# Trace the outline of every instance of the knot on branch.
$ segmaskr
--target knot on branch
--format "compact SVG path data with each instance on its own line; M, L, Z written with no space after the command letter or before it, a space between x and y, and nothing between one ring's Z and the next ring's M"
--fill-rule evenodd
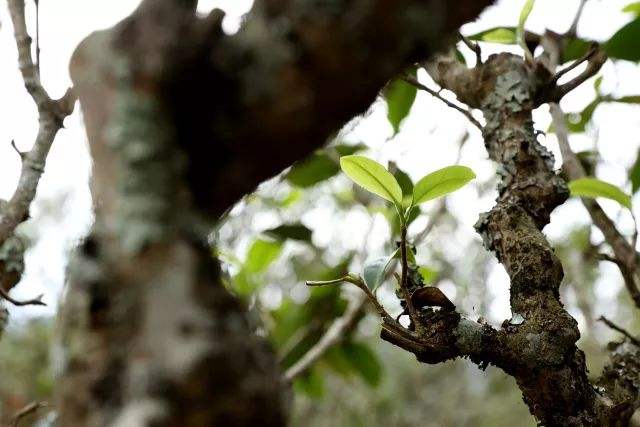
M20 280L24 271L24 254L26 245L22 237L16 234L12 234L5 242L0 245L0 285L4 291L8 291L16 285Z

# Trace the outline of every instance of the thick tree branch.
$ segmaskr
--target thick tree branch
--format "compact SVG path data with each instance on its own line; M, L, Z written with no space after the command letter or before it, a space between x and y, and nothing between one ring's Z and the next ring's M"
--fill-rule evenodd
M482 216L477 226L487 247L495 251L511 278L511 313L522 315L524 323L511 325L506 321L501 330L483 336L483 340L492 339L500 344L498 354L479 354L476 362L493 363L515 377L533 414L545 425L607 425L618 416L617 406L621 401L621 396L609 388L607 398L596 395L588 379L583 354L575 345L579 333L575 321L564 309L559 299L559 288L563 274L560 262L540 230L549 222L550 212L567 198L568 190L562 179L554 172L552 155L537 142L531 119L531 110L545 100L557 99L595 73L605 59L603 55L596 52L585 58L589 63L585 71L565 85L557 86L552 73L540 68L540 61L531 68L521 58L505 54L491 56L482 66L468 69L451 57L439 57L425 66L436 83L456 93L457 98L471 107L482 109L487 122L483 134L490 157L499 164L500 185L498 203L489 213Z
M190 173L198 202L218 215L263 180L278 173L324 144L329 135L347 121L367 108L387 81L413 63L426 59L453 39L460 24L476 16L490 1L464 1L453 4L445 1L403 0L392 2L384 0L332 3L302 3L291 0L279 1L257 1L239 34L208 44L195 37L182 37L183 42L212 51L210 63L193 62L179 60L188 71L189 80L172 79L170 105L174 106L181 141L193 141L185 148L192 153ZM215 108L207 108L210 99L215 99Z

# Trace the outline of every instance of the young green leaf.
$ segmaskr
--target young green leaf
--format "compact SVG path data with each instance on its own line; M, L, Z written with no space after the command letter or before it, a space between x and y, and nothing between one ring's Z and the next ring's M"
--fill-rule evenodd
M413 201L413 205L415 206L425 202L442 196L455 191L463 186L476 177L475 173L470 168L463 166L456 165L443 168L429 174L424 177L414 186Z
M324 153L315 153L306 159L293 165L291 169L286 176L287 181L298 187L307 188L330 178L339 172L339 168L337 164L331 157Z
M636 16L640 16L640 2L632 2L624 7L622 10L624 12L632 13L636 15Z
M426 283L430 283L434 281L437 277L438 276L438 272L426 266L422 266L418 268L418 272L419 272L425 284Z
M387 112L388 121L392 126L394 131L394 135L399 132L400 125L404 118L408 115L415 100L417 91L416 87L400 79L396 79L389 84L384 91L384 97L386 101L388 113ZM415 78L415 69L411 72Z
M487 42L505 44L515 44L517 41L515 29L514 27L494 27L496 28L489 29L467 37L471 40Z
M345 156L354 154L367 148L367 145L363 143L351 144L340 143L342 144L337 144L332 148L337 152L339 156Z
M391 255L374 259L366 262L363 269L363 278L366 284L371 290L375 290L383 281L387 269L394 258L398 256L400 250L398 247Z
M572 196L576 196L590 198L604 197L616 201L626 208L631 209L631 200L629 195L614 185L595 178L588 177L572 181L568 184Z
M260 273L266 270L271 263L276 260L280 254L282 247L282 242L276 241L270 241L257 238L248 250L245 262L245 269L250 273Z
M351 155L340 158L340 163L342 170L356 183L367 190L387 200L392 202L399 208L401 208L402 198L402 191L398 183L391 173L386 170L382 165L372 160L362 156L355 155Z
M517 39L519 44L524 51L526 59L531 62L533 59L532 54L529 49L526 43L524 27L527 19L533 8L535 0L526 0L521 11L518 24L517 31Z

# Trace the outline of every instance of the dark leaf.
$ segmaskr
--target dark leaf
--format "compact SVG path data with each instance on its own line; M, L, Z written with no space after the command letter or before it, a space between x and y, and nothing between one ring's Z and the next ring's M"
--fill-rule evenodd
M317 368L309 370L309 371L306 375L298 377L294 382L294 387L297 391L301 392L314 399L319 399L323 397L324 393L324 379Z
M290 183L299 187L306 188L328 179L332 177L338 173L340 169L338 163L325 153L317 153L304 160L293 165L286 178Z
M362 143L352 145L350 144L338 144L333 147L340 156L344 156L351 155L364 150L368 147Z
M457 60L461 63L465 65L467 65L466 60L464 56L460 51L460 50L456 48L455 51L455 56Z
M411 202L411 198L413 193L414 184L410 177L393 162L390 162L389 166L389 170L393 175L396 179L402 191L403 195L403 206L408 207Z
M577 60L585 55L592 45L593 42L582 39L576 38L572 38L568 40L562 53L562 63L564 63Z
M640 150L639 150L635 161L629 172L629 177L631 181L632 185L632 193L635 194L640 188Z
M632 61L640 61L640 49L638 45L640 38L640 18L636 18L620 29L605 43L604 48L609 57L617 59L622 59Z
M376 354L372 351L370 347L362 343L350 342L343 345L342 349L354 369L362 378L367 384L374 387L378 385L381 379L382 373L382 366L379 361Z
M402 121L408 115L415 100L417 91L416 87L400 79L396 79L389 83L384 92L384 97L386 101L388 110L387 117L394 131L394 135L398 133ZM415 68L412 73L415 78L416 73Z
M283 224L275 228L264 231L264 233L281 241L286 239L297 240L307 242L311 241L312 234L312 230L300 223L292 223L290 224Z

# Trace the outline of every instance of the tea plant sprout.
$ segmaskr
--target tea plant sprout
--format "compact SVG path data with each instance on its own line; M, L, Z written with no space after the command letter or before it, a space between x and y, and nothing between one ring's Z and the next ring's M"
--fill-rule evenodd
M422 204L446 195L459 189L476 177L474 172L466 166L455 165L442 168L426 175L415 184L411 195L404 195L396 178L383 166L374 160L358 155L350 155L340 158L340 164L343 172L358 185L393 204L397 213L400 225L400 239L399 248L387 257L365 265L362 276L351 273L338 279L326 281L307 281L308 286L321 286L347 282L358 286L372 302L383 319L391 320L390 316L376 299L374 292L383 281L391 261L399 255L401 262L401 274L398 279L399 291L402 300L404 300L411 323L420 333L421 325L418 319L418 310L415 306L413 295L408 284L409 264L415 265L414 255L407 243L407 228L417 207Z

